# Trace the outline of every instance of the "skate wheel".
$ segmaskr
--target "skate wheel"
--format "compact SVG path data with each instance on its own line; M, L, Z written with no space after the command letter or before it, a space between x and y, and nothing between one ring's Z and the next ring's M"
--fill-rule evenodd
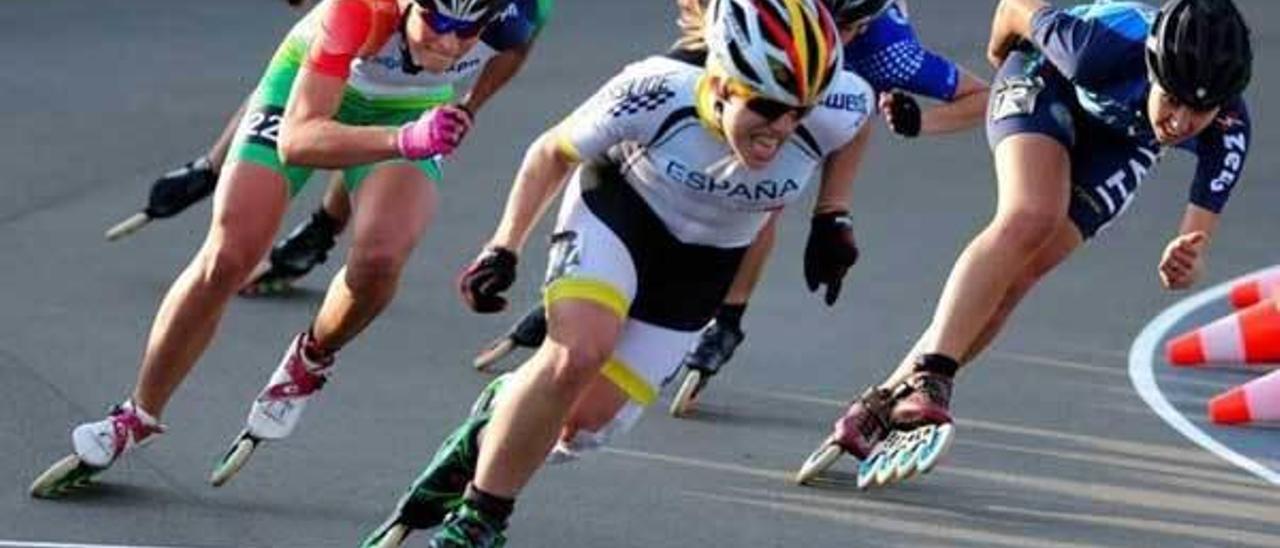
M250 456L256 447L256 441L246 433L242 433L215 467L209 478L210 484L214 487L220 487L230 480L247 462Z
M954 440L954 424L945 424L936 427L933 431L931 436L923 441L916 452L917 468L920 473L928 472L935 466L943 454L947 451Z
M832 466L843 454L843 450L840 446L830 443L825 443L807 457L793 480L799 485L805 485Z
M114 241L134 233L143 227L151 221L151 217L144 212L138 212L121 222L113 226L105 232L105 238L109 241Z
M101 471L82 462L77 455L72 454L56 462L42 473L34 480L29 489L30 496L37 498L55 498L65 495L70 491L88 484L94 475Z
M493 364L500 360L508 354L513 351L516 345L512 338L505 336L494 341L484 350L473 359L473 367L480 371L485 371Z
M884 465L886 458L885 454L877 451L872 453L867 459L860 461L857 469L856 486L859 490L865 490L872 486L880 470Z
M908 431L900 440L898 444L898 451L893 462L894 474L890 481L896 482L908 479L915 475L918 471L918 464L919 448L931 437L935 427L931 424Z
M406 525L399 523L394 523L380 535L367 541L361 548L398 548L405 540L411 531Z
M902 450L896 447L884 453L872 479L875 485L880 486L884 486L893 482L896 478L897 462Z
M674 396L669 408L669 414L674 417L681 417L686 416L692 411L696 404L696 400L702 379L702 372L691 369L685 373L684 380Z
M860 464L858 482L860 488L864 489L870 486L882 486L891 482L896 474L895 464L899 451L906 439L906 434L900 431L895 430L890 432L884 440L874 448L868 458Z

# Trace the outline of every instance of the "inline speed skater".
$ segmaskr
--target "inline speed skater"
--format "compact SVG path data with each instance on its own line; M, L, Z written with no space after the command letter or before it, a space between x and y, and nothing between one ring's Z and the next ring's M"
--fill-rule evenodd
M488 61L505 56L523 59L547 16L547 4L534 0L325 0L295 26L276 53L256 91L232 147L215 196L214 219L205 244L169 290L155 320L134 392L104 419L80 425L72 433L74 452L37 479L30 490L34 496L56 496L109 467L126 453L163 431L159 418L175 390L210 343L226 305L268 249L292 195L301 188L314 168L338 169L355 200L353 246L343 269L338 272L314 320L293 338L264 388L252 403L245 429L215 466L210 482L221 485L237 471L260 440L285 438L292 432L309 400L325 385L335 364L336 353L370 324L393 298L402 268L430 221L436 202L434 181L441 179L440 160L458 148L471 124L471 113L456 102L452 83L471 74Z
M1241 175L1250 139L1250 120L1241 95L1250 81L1252 57L1247 21L1230 0L1170 0L1159 8L1138 2L1105 2L1060 10L1041 0L1002 0L995 11L987 57L999 68L987 113L987 136L995 158L999 199L995 216L958 257L940 298L932 322L890 377L855 401L796 477L802 483L823 470L845 451L860 459L859 486L890 483L929 469L946 450L954 433L950 405L954 374L989 345L1020 300L1044 276L1123 213L1152 168L1170 147L1195 154L1198 162L1179 229L1166 246L1156 269L1163 288L1182 291L1201 278L1205 253L1231 191Z

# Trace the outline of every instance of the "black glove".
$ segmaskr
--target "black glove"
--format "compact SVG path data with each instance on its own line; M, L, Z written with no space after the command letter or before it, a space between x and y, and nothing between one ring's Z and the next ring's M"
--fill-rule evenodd
M505 310L508 300L501 295L513 284L516 276L517 256L510 250L499 247L485 249L459 277L459 290L461 297L468 307L479 313L493 313Z
M847 212L839 211L813 215L811 227L805 251L804 264L805 281L810 291L815 292L823 283L827 286L823 301L829 306L835 303L839 295L843 278L850 267L856 263L859 255L852 227L852 219Z
M202 158L188 163L161 176L151 187L145 211L150 218L157 219L172 217L213 193L218 177L209 161Z
M904 137L911 138L919 136L922 125L921 111L918 102L910 95L900 91L895 91L891 93L890 110L890 116L887 121L891 131Z

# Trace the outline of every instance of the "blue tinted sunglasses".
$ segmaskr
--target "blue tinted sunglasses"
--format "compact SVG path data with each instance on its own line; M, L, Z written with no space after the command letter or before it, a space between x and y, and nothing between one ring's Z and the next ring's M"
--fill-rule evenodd
M452 33L463 39L474 38L482 32L491 18L487 16L475 21L467 21L449 16L438 12L425 1L420 0L414 3L420 8L419 12L422 19L435 34L443 35Z

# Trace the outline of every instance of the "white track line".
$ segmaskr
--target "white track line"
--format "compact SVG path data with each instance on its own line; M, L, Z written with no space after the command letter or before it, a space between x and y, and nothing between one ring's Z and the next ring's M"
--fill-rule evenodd
M130 545L92 544L70 543L46 542L7 540L0 539L0 548L178 548L176 547L169 547Z
M1274 485L1280 485L1280 473L1222 444L1207 434L1173 407L1158 388L1154 376L1154 357L1161 353L1158 344L1164 336L1180 319L1204 305L1227 296L1232 285L1262 271L1258 271L1217 285L1182 300L1161 313L1145 326L1132 345L1129 355L1129 376L1134 387L1146 404L1167 423L1184 436L1208 451Z

